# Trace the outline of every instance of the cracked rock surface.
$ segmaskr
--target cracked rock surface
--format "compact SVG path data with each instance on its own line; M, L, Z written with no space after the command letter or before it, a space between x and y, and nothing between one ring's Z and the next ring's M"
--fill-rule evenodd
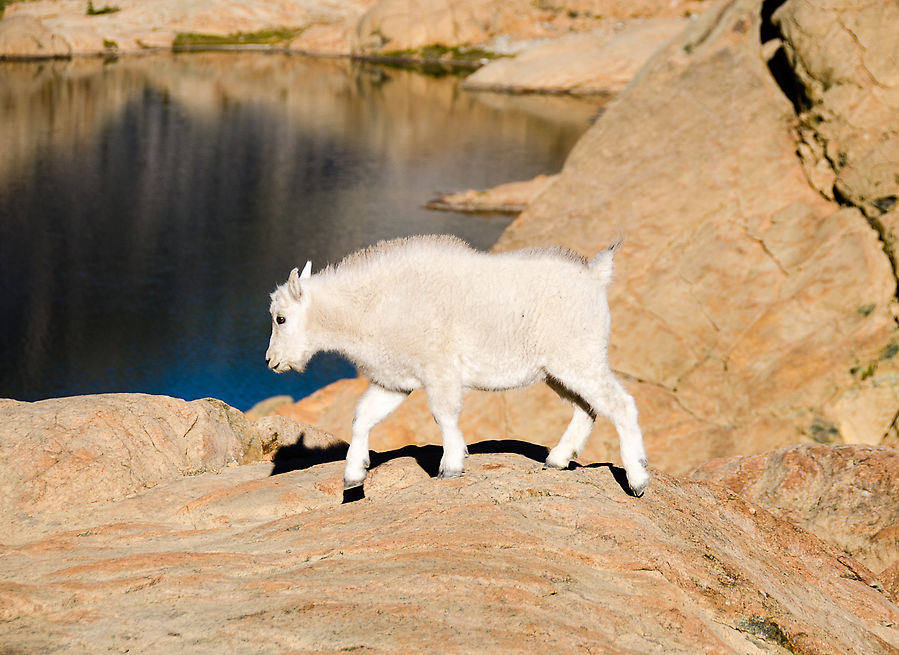
M189 402L168 397L137 394L106 394L90 396L61 398L28 403L5 400L0 401L0 460L3 466L0 478L0 530L3 542L20 537L47 516L92 502L120 499L167 480L193 475L257 458L261 455L259 440L244 414L218 400L208 399Z
M274 652L479 652L502 653L567 652L764 654L853 652L885 655L899 648L899 609L879 590L870 572L855 560L720 486L657 474L643 499L627 496L608 465L552 472L508 441L484 450L473 447L466 476L446 481L433 479L441 455L435 446L383 452L375 459L363 500L341 505L343 462L332 461L271 476L273 463L258 462L195 475L173 477L129 497L111 502L85 492L79 500L57 508L54 521L33 525L27 537L4 535L0 548L0 643L11 652L269 653ZM63 467L79 461L69 450L58 458ZM13 463L0 459L4 478ZM195 442L207 433L194 430Z
M870 220L878 219L893 208L899 198L899 41L896 37L896 26L899 22L899 5L892 2L864 2L857 0L788 0L773 13L773 21L784 40L784 48L799 83L803 96L800 100L805 109L800 116L800 153L810 178L823 195L860 208ZM891 248L896 236L889 234ZM890 223L890 232L894 231L893 219Z
M848 553L876 573L895 601L899 601L899 505L899 450L886 446L825 445L802 445L753 456L720 458L705 463L690 473L692 479L711 481L724 485L744 498L813 533L826 542Z

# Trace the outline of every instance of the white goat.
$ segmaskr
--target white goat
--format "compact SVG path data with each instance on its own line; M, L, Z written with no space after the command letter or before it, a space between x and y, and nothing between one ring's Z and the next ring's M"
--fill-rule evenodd
M347 489L363 485L369 464L369 431L396 408L412 390L425 387L432 414L441 429L444 449L438 474L444 478L462 475L467 449L457 423L464 389L506 390L547 379L571 394L575 413L559 444L550 451L545 466L564 469L581 453L592 430L594 415L603 414L613 421L619 435L621 457L632 492L641 496L650 479L635 403L611 373L607 359L610 320L605 290L612 274L615 245L601 252L590 262L563 248L536 248L499 254L480 253L454 237L428 236L382 242L312 276L310 261L300 274L296 268L271 296L272 333L265 361L276 372L303 371L310 357L318 351L335 351L349 358L372 383L357 403L343 481Z

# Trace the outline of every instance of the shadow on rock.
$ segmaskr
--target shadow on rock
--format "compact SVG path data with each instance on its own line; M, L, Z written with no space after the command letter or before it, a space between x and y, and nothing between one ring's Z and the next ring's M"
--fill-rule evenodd
M304 435L301 434L296 443L279 447L273 457L274 467L270 475L275 475L308 468L319 464L345 460L348 444L341 443L325 447L313 447L306 445ZM405 457L411 457L432 477L437 477L443 450L441 446L433 445L410 445L388 451L371 453L371 469L390 461ZM468 445L469 454L518 454L540 463L544 462L548 454L548 449L544 446L517 440L489 440Z
M600 468L604 467L608 468L614 479L626 494L632 497L638 497L631 489L627 480L626 471L622 468L607 462L603 463L593 463L583 466L572 461L569 466L569 470L580 468ZM652 485L651 481L650 486Z
M419 446L412 445L381 453L372 452L371 457L371 465L372 469L386 462L403 457L412 457L430 477L437 477L443 450L442 446L432 445ZM521 455L539 463L543 463L548 455L548 449L544 446L517 440L505 439L507 440L491 440L479 442L468 445L469 455L488 454L516 454Z
M272 476L297 470L303 470L320 464L339 461L345 459L348 447L344 442L324 447L311 447L305 444L305 435L301 434L301 438L296 443L279 447L273 456L272 461L274 466L270 474Z
M293 471L306 469L320 464L345 460L348 444L341 443L325 447L311 447L305 444L305 435L301 434L296 443L280 447L274 455L272 476ZM370 452L370 469L400 458L412 458L432 479L438 476L443 447L436 445L410 445L383 452ZM469 444L468 449L470 455L493 454L517 454L542 464L548 455L548 447L519 440L507 439L496 439ZM579 468L607 468L623 491L629 495L634 495L629 486L624 469L609 463L593 463L583 466L573 461L569 465L568 470ZM344 502L353 502L365 498L364 490L361 486L344 491Z
M372 452L370 470L390 461L406 457L413 458L420 467L432 478L437 478L443 450L441 446L433 445L410 445L401 448L383 452ZM489 440L468 445L469 455L496 454L518 454L542 465L548 454L548 447L517 440ZM608 468L616 482L627 495L634 496L628 484L624 469L609 463L593 463L583 466L572 461L567 470L574 470L578 468ZM343 503L353 502L363 499L365 495L363 485L344 491Z

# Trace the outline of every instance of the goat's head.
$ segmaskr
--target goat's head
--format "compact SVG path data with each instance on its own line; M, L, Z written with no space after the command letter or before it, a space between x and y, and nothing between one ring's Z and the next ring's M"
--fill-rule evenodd
M268 349L266 353L266 362L271 369L279 373L285 372L291 369L302 372L312 355L306 329L309 296L303 292L303 282L311 276L311 262L307 262L301 274L296 267L291 272L287 282L277 287L271 295L270 311L272 319L272 332Z

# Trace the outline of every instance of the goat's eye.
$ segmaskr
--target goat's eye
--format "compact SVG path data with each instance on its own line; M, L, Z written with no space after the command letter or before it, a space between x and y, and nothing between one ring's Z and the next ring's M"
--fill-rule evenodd
M284 316L280 316L280 315L276 317L276 323L279 324L284 324L286 320Z

